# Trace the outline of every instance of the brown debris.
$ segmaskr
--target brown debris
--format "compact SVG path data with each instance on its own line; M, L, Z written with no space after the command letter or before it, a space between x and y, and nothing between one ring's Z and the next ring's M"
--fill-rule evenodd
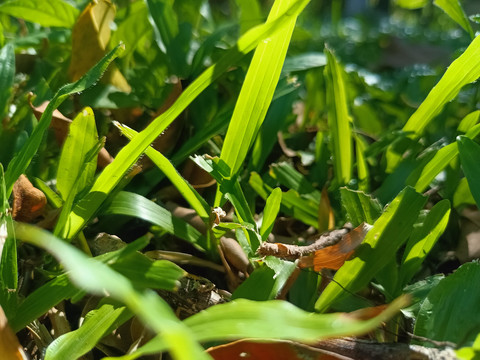
M16 221L27 222L31 221L43 213L43 210L47 202L45 195L42 191L34 187L25 175L22 174L15 183L13 189L13 207L12 216Z

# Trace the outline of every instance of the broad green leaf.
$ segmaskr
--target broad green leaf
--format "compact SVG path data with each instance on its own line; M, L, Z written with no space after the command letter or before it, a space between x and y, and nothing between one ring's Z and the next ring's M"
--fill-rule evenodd
M169 233L174 235L186 241L191 243L199 249L204 251L206 244L206 239L200 232L183 220L172 215L168 210L138 194L123 191L118 193L106 207L102 210L102 214L128 215L142 219L158 226Z
M50 309L65 299L67 299L72 297L80 291L69 281L67 274L62 274L48 282L29 294L26 299L21 302L16 313L15 317L9 320L10 325L15 332L19 331L29 324L29 323L45 314Z
M362 244L357 250L353 259L346 262L335 274L334 279L321 294L315 305L315 309L322 312L327 310L334 302L351 293L357 292L367 285L372 278L390 262L395 260L398 248L406 241L419 214L427 198L417 193L412 188L407 187L393 200L382 215L377 219L372 228L367 234Z
M26 143L10 162L5 175L6 177L7 195L10 195L14 183L22 173L24 173L33 158L36 154L44 135L50 124L53 112L70 94L81 92L95 84L105 71L110 63L123 51L124 47L119 45L110 52L97 64L76 82L68 84L59 89L47 106L32 134L28 139Z
M153 162L166 176L177 189L184 198L207 224L210 216L210 207L206 202L190 184L181 176L173 165L163 154L151 147L148 147L145 151L145 153ZM115 122L115 124L125 136L131 140L137 133L137 132L124 125Z
M469 138L465 136L459 136L457 139L458 149L460 156L461 164L469 185L472 194L478 206L480 206L480 168L478 165L478 160L480 153L480 145L479 145Z
M478 122L480 115L480 110L476 110L476 111L470 113L463 118L457 128L457 131L464 133L465 133L473 127Z
M333 151L335 178L338 186L345 185L351 180L352 172L352 138L350 125L351 119L348 111L347 102L346 85L343 78L343 70L330 50L326 47L325 52L327 59L327 65L324 72L327 89L327 100L328 122Z
M17 305L18 270L17 263L17 247L15 234L13 225L13 221L6 191L5 177L2 163L0 163L0 305L9 319L16 313Z
M242 34L246 32L250 28L259 24L263 18L263 13L262 15L261 7L258 0L236 0L235 2L239 9L240 15L240 31Z
M76 359L93 349L100 340L126 321L132 317L132 313L125 307L107 298L100 302L98 307L88 313L79 329L67 333L54 340L46 349L45 360L51 360Z
M449 67L440 80L430 92L427 97L409 119L403 128L403 132L412 132L414 138L421 136L432 119L440 113L444 105L456 97L462 87L478 79L480 75L480 36L477 36L471 43L461 56L456 59Z
M304 311L285 301L273 300L260 302L243 299L239 299L223 304L211 307L188 318L184 322L195 335L196 339L203 342L243 338L256 339L260 341L271 340L289 340L307 343L313 343L325 338L360 335L375 329L383 322L393 317L401 308L406 306L408 302L407 298L401 297L394 301L382 312L378 316L365 320L361 320L353 314L340 313L324 314L317 314ZM144 355L156 353L166 350L166 345L160 339L155 338L132 354L123 356L115 359L120 360L132 360ZM115 358L108 358L104 360L112 360Z
M434 0L433 3L444 11L456 22L466 31L467 31L472 39L475 37L474 32L470 24L468 19L463 10L459 1L460 0Z
M257 133L263 122L277 85L292 33L295 26L297 14L294 14L282 27L279 31L258 45L250 65L232 116L225 138L220 158L231 168L230 177L234 176L239 170L244 161ZM280 14L296 2L289 0L277 0L273 5L266 24L272 23Z
M464 206L469 205L474 205L476 204L475 200L472 195L471 191L469 187L467 179L465 177L461 179L460 179L459 183L453 197L453 207L457 209Z
M478 334L472 346L470 347L466 347L456 350L455 353L458 359L461 360L477 360L480 355L480 334Z
M275 188L271 193L267 199L265 207L263 213L263 217L262 224L260 230L260 234L263 241L266 241L269 234L270 234L273 227L276 219L278 215L280 208L282 193L280 188Z
M342 187L340 191L342 205L346 211L348 220L355 226L357 226L364 222L369 224L373 224L381 214L382 210L381 206L378 201L369 195L361 191L357 191Z
M190 359L208 359L200 345L194 339L192 331L179 321L168 305L155 293L151 290L138 291L128 279L99 261L88 257L69 244L53 236L49 233L32 225L17 223L15 227L18 238L45 249L58 259L67 271L70 279L78 288L103 297L106 291L114 299L124 304L148 326L154 331L160 335L175 359L185 360Z
M88 152L94 147L98 140L98 138L93 110L86 106L74 119L70 125L69 133L64 143L58 166L57 177L57 188L61 195L64 202L72 192L75 183L78 182L75 190L75 194L80 192L93 181L93 177L96 169L96 160L88 163L83 163Z
M246 299L262 301L275 299L296 267L293 262L283 260L270 256L269 256L264 259L264 265L254 270L250 276L232 293L232 299L244 298Z
M409 282L420 268L426 257L445 230L448 223L450 212L450 203L446 198L436 204L428 213L422 225L414 229L407 243L400 269L400 285L403 287Z
M66 1L60 0L51 0L47 1L41 0L11 0L0 5L0 13L4 13L16 17L21 18L27 21L39 24L46 27L61 27L72 28L79 13L78 9L75 8Z
M119 182L146 149L200 93L246 54L253 49L263 39L270 36L287 24L291 19L296 17L307 4L309 0L297 0L273 21L264 24L250 30L238 40L236 47L227 52L217 63L206 70L185 89L174 104L164 113L152 121L148 127L133 138L131 142L119 152L112 163L104 169L87 195L76 206L70 214L71 226L68 238L73 238L94 215L98 209Z
M428 4L428 0L395 0L395 5L408 9L418 9L423 7Z
M288 73L307 70L314 68L321 67L325 66L327 62L326 57L324 53L316 52L311 52L307 53L304 53L300 55L292 56L285 59L284 65L282 70L282 74L286 74Z
M438 341L449 341L455 343L460 346L468 346L472 344L478 333L478 329L480 325L480 313L476 310L480 301L480 289L476 286L480 281L480 263L476 262L471 262L463 265L452 274L443 279L439 283L428 295L421 307L415 325L414 334Z
M3 119L7 113L13 86L15 71L15 57L14 48L13 44L9 43L0 49L0 84L2 84L0 88L0 119Z

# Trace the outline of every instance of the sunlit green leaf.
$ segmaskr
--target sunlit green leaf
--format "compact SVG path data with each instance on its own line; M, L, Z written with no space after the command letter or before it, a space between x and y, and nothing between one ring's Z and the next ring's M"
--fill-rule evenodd
M456 22L466 31L467 31L472 38L474 38L474 32L464 11L459 1L460 0L434 0L433 3L444 11Z

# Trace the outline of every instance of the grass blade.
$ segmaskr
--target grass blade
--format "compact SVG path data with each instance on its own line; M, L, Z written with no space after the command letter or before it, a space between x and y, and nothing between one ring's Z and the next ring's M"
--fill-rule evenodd
M3 119L7 112L12 90L13 85L14 81L15 69L15 55L14 48L13 44L9 43L4 46L0 51L0 84L2 84L0 91L0 119Z
M262 124L273 97L276 86L278 82L290 40L296 21L296 16L292 16L277 33L258 45L244 81L224 142L220 159L224 161L231 169L230 177L234 176L240 169L258 131ZM266 24L270 23L282 12L295 3L290 0L276 0L273 6Z
M472 194L478 206L480 207L480 168L478 165L478 159L480 152L480 145L479 145L469 138L465 136L459 136L457 139L458 149L460 156L461 164L469 185Z
M334 279L321 294L315 305L315 309L322 312L327 310L333 303L352 292L357 292L369 283L372 278L390 262L395 260L397 249L406 241L412 230L413 225L427 198L417 193L411 188L407 187L393 200L384 213L380 216L366 236L362 244L356 252L356 256L351 260L346 262L335 274Z
M263 241L266 241L268 236L270 233L273 227L279 211L282 197L282 193L280 188L275 188L270 194L267 199L263 214L263 218L262 223L260 230L260 234Z
M236 47L230 51L216 63L203 72L200 76L185 89L174 104L164 113L152 121L148 127L133 138L131 142L120 151L113 162L107 166L97 179L90 192L74 209L70 214L71 226L68 238L73 238L92 217L106 198L145 150L202 91L211 84L233 64L242 58L245 54L254 49L261 40L272 35L290 21L291 17L296 17L309 0L297 0L273 21L264 24L250 30L238 40Z
M467 17L458 0L434 0L433 4L440 8L452 19L456 22L466 31L467 31L472 39L475 37L474 32Z
M327 86L327 95L328 121L331 139L333 146L333 152L335 177L338 186L345 185L351 180L352 172L352 138L350 125L351 119L348 111L346 93L346 89L343 77L343 70L330 50L326 47L325 52L327 59L327 65L324 72Z
M77 81L66 85L59 89L47 106L32 134L28 139L26 143L10 162L5 175L6 177L7 195L10 196L14 183L18 178L26 169L37 152L44 135L50 124L53 112L70 94L82 92L96 83L106 70L109 65L124 49L123 45L118 45L104 57L90 70L81 78Z

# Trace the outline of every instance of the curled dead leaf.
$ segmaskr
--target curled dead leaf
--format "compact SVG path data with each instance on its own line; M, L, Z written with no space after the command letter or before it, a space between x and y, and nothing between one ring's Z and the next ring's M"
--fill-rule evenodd
M4 312L0 305L0 359L11 360L27 360L27 357L22 348L17 338L8 324L8 321Z
M41 215L47 202L45 195L42 191L34 187L25 175L22 174L15 183L13 189L13 207L12 216L16 221L29 222Z

